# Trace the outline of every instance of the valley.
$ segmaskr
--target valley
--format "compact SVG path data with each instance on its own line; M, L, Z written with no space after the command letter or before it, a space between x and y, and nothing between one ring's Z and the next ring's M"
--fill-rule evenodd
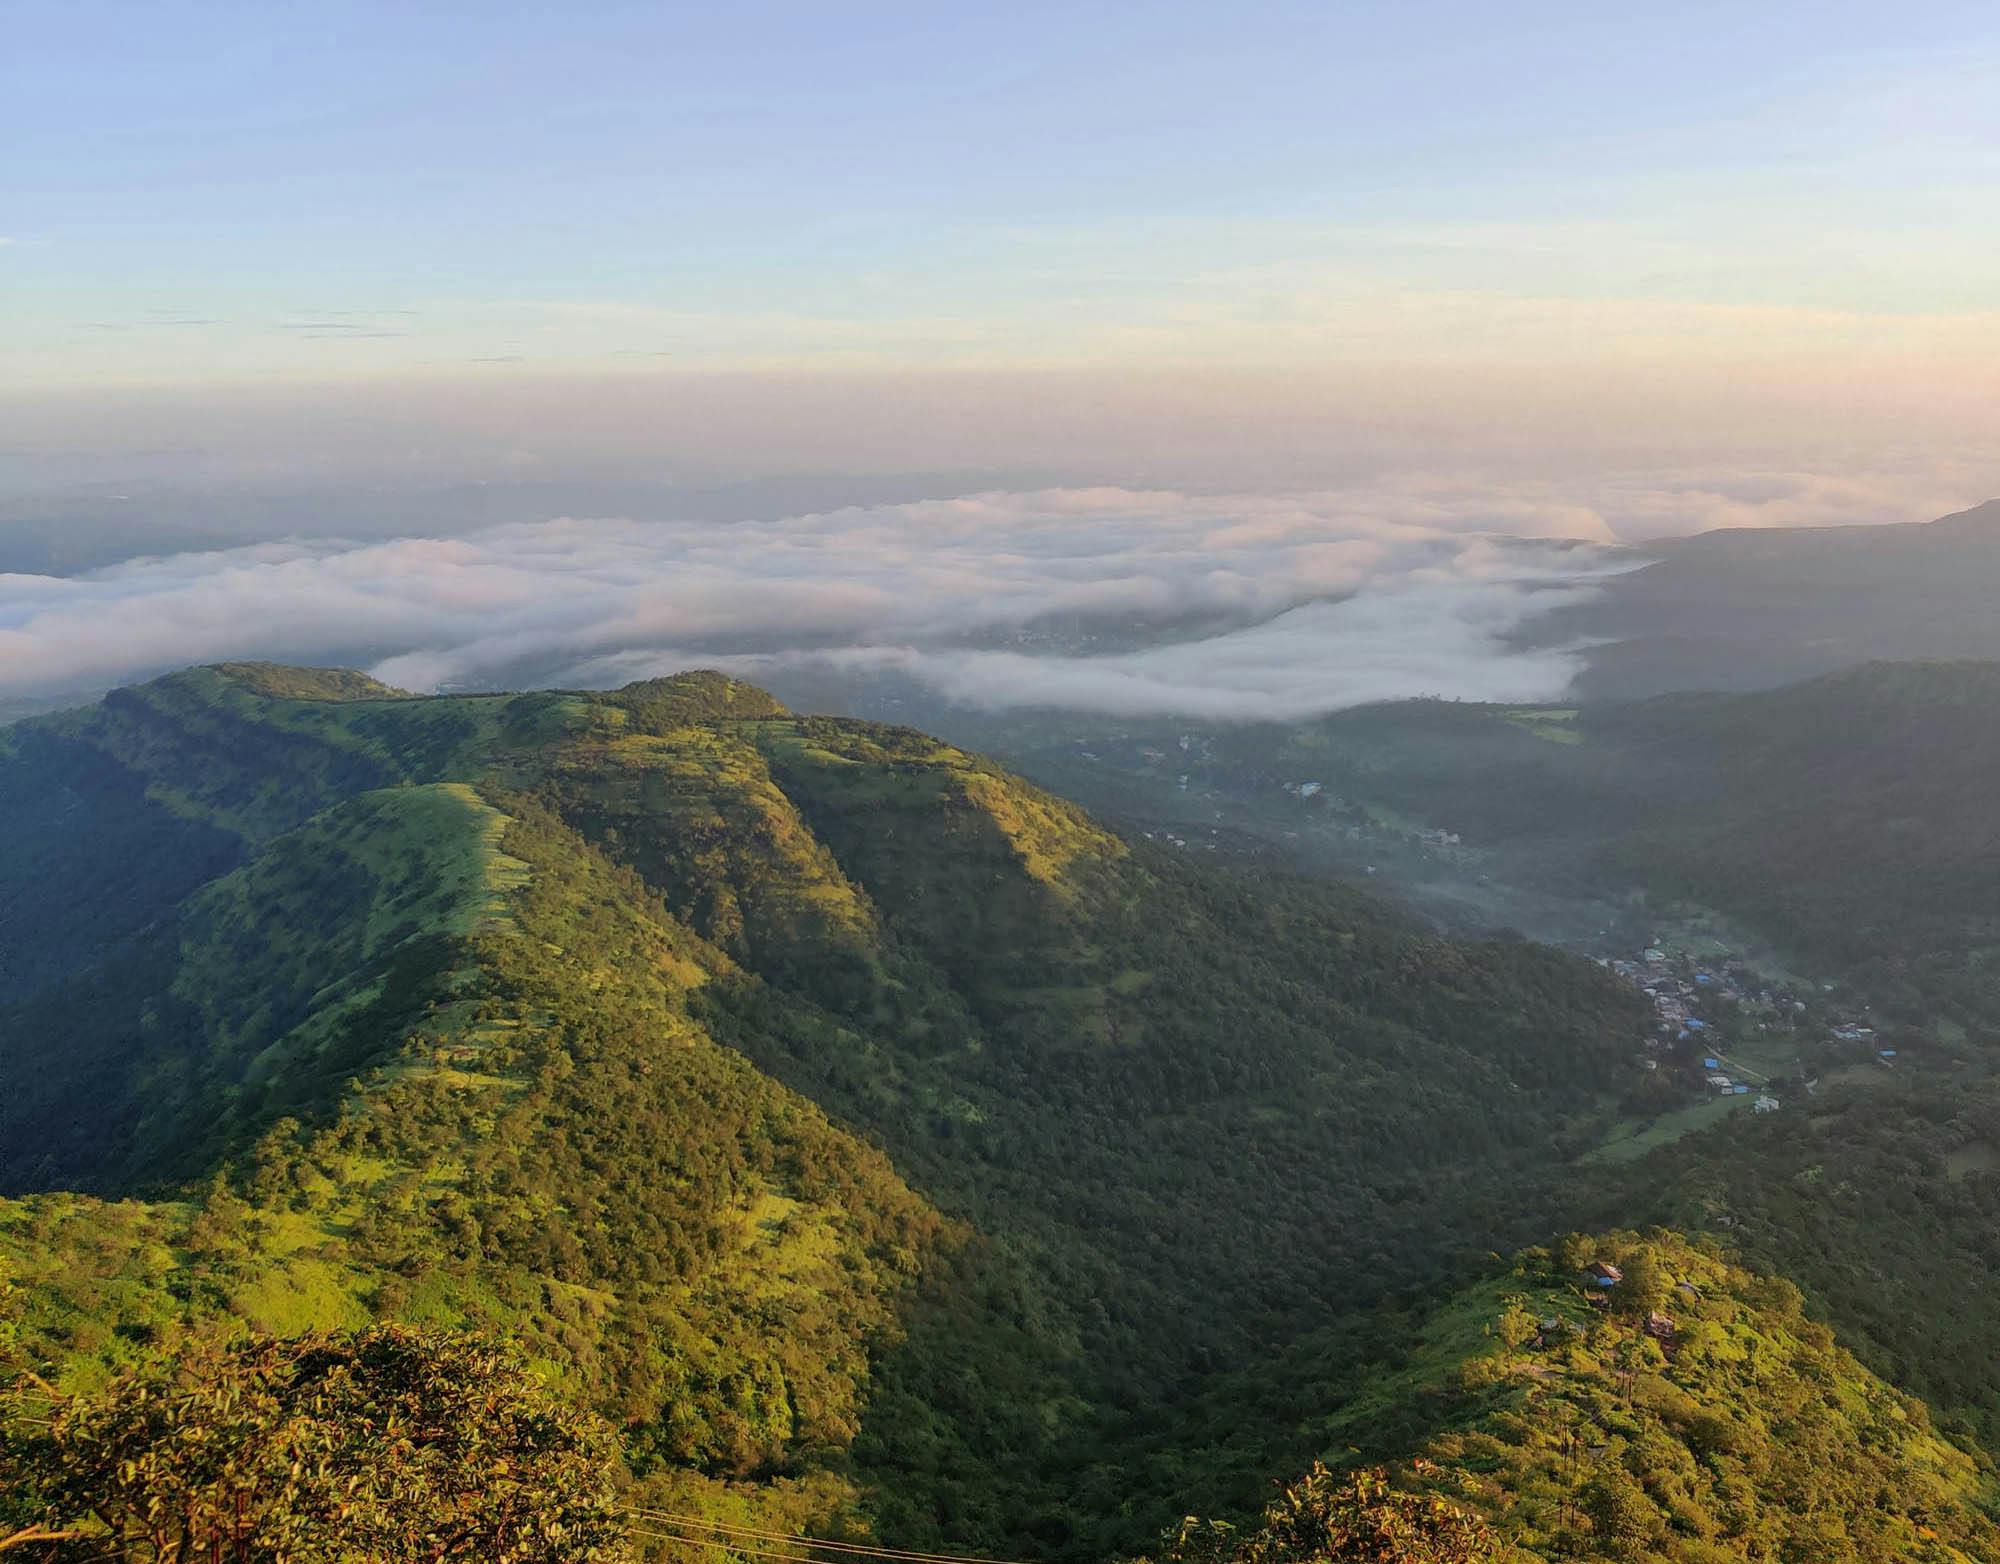
M1990 1429L1994 1392L1935 1344L1985 1317L1992 1190L1965 1188L1956 1168L1981 1166L1996 1078L1990 878L1999 867L1985 784L2000 723L2000 670L1990 663L1874 664L1774 691L1545 708L1426 701L1366 707L1303 724L1221 726L1031 714L932 713L955 733L1186 856L1250 863L1296 862L1394 894L1445 930L1533 937L1607 964L1624 981L1653 982L1666 971L1704 997L1689 1013L1713 1030L1663 1053L1634 1050L1615 1089L1602 1094L1573 1189L1598 1221L1656 1220L1707 1229L1850 1311L1833 1315L1871 1362ZM1703 969L1754 1002L1712 1004L1695 979ZM1730 1101L1706 1079L1729 1076Z

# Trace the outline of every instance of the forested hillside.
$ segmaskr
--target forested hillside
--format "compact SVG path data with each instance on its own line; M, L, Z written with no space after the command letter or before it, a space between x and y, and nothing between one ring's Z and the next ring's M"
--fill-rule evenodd
M1581 644L1588 650L1573 696L1594 703L1680 692L1765 690L1881 660L1992 659L2000 655L2000 631L1990 607L2000 586L2000 499L1926 523L1792 528L1727 527L1651 547L1657 561L1612 579L1589 600L1559 611L1528 632L1539 645Z
M1557 1169L1547 1151L1629 1056L1643 1019L1634 1001L1587 964L1517 942L1449 942L1337 886L1193 865L1119 837L986 762L907 730L793 717L750 687L696 675L611 693L411 699L347 674L234 666L184 673L0 735L0 791L17 821L0 878L0 1168L8 1330L19 1351L80 1386L228 1321L280 1334L387 1319L519 1333L559 1387L615 1419L640 1492L793 1522L869 1516L889 1536L1092 1554L1144 1545L1181 1508L1181 1474L1202 1469L1200 1397L1304 1335L1544 1230ZM1249 1429L1250 1460L1277 1472L1290 1436Z
M1635 766L1697 789L1686 802L1652 808L1615 855L1664 895L1694 897L1723 907L1884 1004L1968 1030L2000 1026L2000 984L1988 957L2000 942L2000 907L1991 893L2000 864L2000 822L1992 806L1991 781L2000 762L2000 665L1989 663L1875 664L1778 692L1730 698L1685 697L1593 714L1588 730L1596 742L1621 748Z
M1649 899L1642 918L1671 919L1676 901L1726 915L1772 952L1885 1003L1962 1027L2000 1023L1991 961L2000 915L1989 893L2000 859L1990 781L2000 760L2000 663L1873 663L1782 689L1558 708L1424 701L1375 705L1296 725L1091 724L1044 717L974 723L990 746L1106 812L1230 848L1264 844L1273 858L1348 868L1379 866L1384 882L1467 925L1523 923L1573 903L1570 936L1581 945L1639 891Z
M1064 787L1146 824L1258 860L1278 855L1378 877L1451 920L1516 924L1628 962L1658 938L1675 950L1679 973L1732 971L1743 1005L1712 991L1694 1005L1719 1040L1682 1050L1684 1065L1719 1048L1774 1081L1780 1112L1728 1116L1690 1067L1678 1095L1634 1072L1619 1144L1577 1166L1566 1190L1579 1222L1652 1221L1712 1232L1799 1284L1869 1364L1990 1441L2000 1429L2000 1310L1991 1287L2000 1219L2000 987L1995 987L2000 839L1991 781L2000 760L2000 666L1983 663L1873 664L1782 690L1558 709L1422 702L1371 707L1292 727L1197 728L1132 724L1087 738L1025 722L995 735Z

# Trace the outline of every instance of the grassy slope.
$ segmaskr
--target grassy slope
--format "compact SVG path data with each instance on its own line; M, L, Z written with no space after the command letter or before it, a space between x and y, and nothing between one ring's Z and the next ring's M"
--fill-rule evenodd
M206 884L105 964L14 1006L5 1019L29 1049L59 1039L19 1081L0 1112L9 1181L114 1186L137 1179L198 1172L244 1144L279 1112L326 1108L349 1078L394 1046L396 1020L409 1003L401 992L452 943L496 914L495 894L514 869L494 846L499 818L460 783L364 792L253 851L241 867Z
M873 1343L896 1333L893 1304L932 1253L961 1241L893 1176L883 1159L711 1040L687 1016L686 997L728 960L634 896L637 888L546 820L525 827L446 787L364 795L293 834L200 898L218 942L195 950L183 977L227 981L214 1004L220 1064L290 1081L325 1009L351 1015L353 996L314 994L308 1020L280 1043L295 1053L273 1072L270 1053L234 1048L231 998L302 991L300 918L328 917L332 944L431 950L397 1031L376 1031L376 1066L315 1129L287 1119L272 1128L234 1181L155 1205L50 1195L0 1205L0 1243L25 1344L84 1379L219 1314L281 1332L383 1316L481 1325L525 1338L552 1371L623 1419L635 1463L672 1463L690 1481L788 1469L853 1437ZM355 856L408 869L407 889L432 887L428 933L408 929L415 908L380 898L307 906L343 840ZM390 826L418 834L429 855L413 859Z
M664 1485L756 1475L762 1502L832 1504L851 1447L878 1513L912 1538L1032 1538L1045 1549L1134 1545L1171 1510L1190 1461L1188 1410L1218 1375L1247 1374L1301 1331L1547 1222L1551 1140L1629 1049L1630 1003L1580 965L1522 945L1446 943L1337 888L1202 872L1127 845L984 761L904 730L791 718L753 690L711 676L610 694L420 700L264 673L192 672L11 733L0 787L116 823L131 842L184 826L215 851L166 854L154 894L100 940L48 941L15 1000L88 1041L131 1110L113 1138L69 1148L106 1190L235 1154L233 1184L138 1208L52 1195L10 1206L4 1225L33 1340L83 1374L218 1309L282 1328L374 1314L484 1322L527 1333L551 1367L626 1419L631 1457ZM130 1046L146 1017L176 1027L177 1052ZM815 1102L884 1144L925 1199ZM115 777L111 800L72 800L82 774ZM1274 1471L1275 1446L1250 1437L1243 1464ZM1178 1449L1134 1478L1135 1450ZM931 1204L986 1231L975 1243Z
M1675 1328L1663 1351L1632 1313L1586 1307L1583 1287L1551 1273L1546 1253L1529 1254L1511 1271L1451 1296L1415 1328L1411 1351L1362 1385L1320 1425L1319 1438L1335 1455L1357 1445L1375 1456L1421 1453L1447 1469L1438 1481L1487 1513L1503 1536L1537 1556L1634 1556L1683 1562L1792 1557L1823 1562L2000 1558L1992 1471L1934 1432L1922 1404L1882 1383L1799 1311L1796 1289L1750 1273L1673 1235L1610 1235L1597 1248L1631 1272L1642 1249L1672 1285L1663 1304ZM1624 1546L1592 1512L1610 1488L1627 1500ZM1528 1327L1550 1319L1564 1324L1546 1337ZM1509 1342L1512 1321L1527 1338Z

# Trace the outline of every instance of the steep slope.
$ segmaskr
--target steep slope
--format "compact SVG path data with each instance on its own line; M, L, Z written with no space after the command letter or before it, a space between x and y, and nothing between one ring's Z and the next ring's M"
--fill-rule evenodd
M1668 1094L1664 1068L1624 1092L1624 1160L1590 1160L1568 1180L1568 1208L1590 1223L1648 1220L1719 1231L1761 1264L1799 1281L1871 1366L1931 1400L1944 1419L1992 1438L2000 1405L2000 1309L1991 1287L2000 1209L1998 1088L2000 831L1991 797L2000 737L2000 667L1984 663L1873 664L1780 690L1577 708L1492 707L1430 702L1374 707L1299 726L1191 732L1185 794L1143 752L1175 744L1175 730L1126 724L1121 741L1092 740L1093 765L1076 764L1074 735L1052 734L1035 754L1065 785L1155 819L1220 821L1226 840L1344 866L1380 865L1381 877L1447 911L1566 933L1586 948L1630 958L1662 932L1713 969L1740 955L1762 970L1744 1007L1711 997L1701 1012L1759 1073L1784 1077L1778 1114L1714 1119L1698 1074ZM1753 1002L1765 982L1782 992L1780 1007Z
M793 717L749 686L699 675L609 693L412 700L346 675L240 667L189 672L9 731L0 788L36 827L8 865L0 1041L0 1175L19 1198L0 1215L19 1326L33 1350L85 1377L224 1313L280 1330L390 1316L523 1332L555 1374L624 1423L628 1459L662 1492L753 1477L758 1503L813 1517L862 1501L899 1534L1091 1551L1143 1541L1177 1499L1164 1469L1110 1507L1068 1508L1073 1473L1165 1437L1213 1376L1253 1366L1301 1331L1435 1277L1462 1253L1537 1232L1554 1175L1547 1150L1631 1053L1638 1007L1587 965L1515 943L1452 944L1338 887L1198 868L1126 842L988 763L911 731ZM54 873L88 898L70 921L45 919Z
M363 1039L365 1083L309 1097L307 1122L282 1117L221 1177L178 1202L104 1205L61 1194L11 1202L0 1219L28 1338L84 1376L221 1312L276 1331L359 1323L372 1316L467 1324L523 1335L575 1390L620 1415L635 1464L669 1461L720 1476L786 1468L853 1437L872 1341L895 1332L893 1302L950 1231L872 1151L712 1040L687 1017L687 995L725 963L691 934L656 917L634 886L544 818L500 822L488 813L479 829L502 826L469 914L501 902L505 913L405 937L376 994L364 962L338 992L312 995L305 1022L253 1054L237 1046L227 1003L192 1074L237 1103L268 1085L260 1119L332 1075L316 1056L326 1039ZM245 972L288 974L304 929L267 853L202 896L248 916L220 921ZM216 951L199 947L181 980L213 974ZM341 824L382 797L370 793L326 817ZM176 1120L199 1146L210 1144L206 1120ZM366 932L350 917L338 933L360 943Z
M1447 1297L1412 1327L1400 1360L1361 1383L1341 1405L1301 1430L1340 1463L1380 1459L1401 1463L1402 1483L1485 1517L1505 1559L1648 1559L1690 1564L1759 1559L1806 1559L1831 1564L1898 1559L1936 1563L2000 1557L1993 1471L1933 1430L1923 1406L1875 1378L1800 1311L1798 1291L1782 1280L1754 1274L1674 1234L1567 1239L1561 1255L1529 1250L1510 1269ZM1584 1260L1612 1262L1624 1279L1602 1290L1578 1274ZM1297 1496L1266 1523L1282 1536L1298 1527ZM1253 1543L1241 1556L1270 1562L1299 1555ZM1215 1538L1193 1531L1176 1552L1189 1559Z
M127 1185L136 1179L200 1172L282 1112L327 1108L353 1074L380 1060L410 1020L413 992L458 941L502 914L498 895L519 868L496 849L504 821L463 784L437 784L360 793L268 843L236 869L211 881L104 964L0 1011L11 1036L60 1042L22 1073L0 1113L0 1165L11 1182Z
M1988 958L2000 944L2000 903L1991 892L2000 863L2000 821L1991 805L1991 780L2000 761L2000 666L1988 662L1868 666L1781 691L1735 698L1692 698L1608 711L1590 723L1596 742L1619 748L1637 769L1652 769L1680 794L1648 811L1616 859L1658 889L1722 906L1882 1002L1974 1029L2000 1023L2000 988Z

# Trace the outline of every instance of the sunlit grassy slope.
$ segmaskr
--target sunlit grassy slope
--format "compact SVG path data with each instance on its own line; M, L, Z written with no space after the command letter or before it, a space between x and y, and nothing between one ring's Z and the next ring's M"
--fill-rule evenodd
M751 686L700 674L608 692L414 699L340 673L241 667L189 671L0 736L0 798L22 824L0 850L0 1210L10 1326L28 1351L81 1378L225 1317L283 1330L383 1316L477 1324L523 1336L551 1375L622 1422L631 1464L658 1495L737 1493L761 1514L822 1517L858 1505L898 1536L1077 1553L1143 1545L1206 1458L1189 1417L1210 1385L1259 1370L1289 1343L1543 1229L1572 1122L1625 1067L1643 1019L1629 997L1586 965L1518 942L1452 943L1343 888L1200 867L1125 840L984 760L905 729L792 716ZM1248 1429L1244 1459L1276 1472L1287 1438Z
M1826 1327L1803 1316L1795 1287L1728 1262L1717 1250L1660 1231L1568 1239L1568 1259L1541 1247L1420 1309L1374 1362L1300 1423L1300 1437L1328 1461L1386 1461L1403 1483L1479 1513L1492 1524L1496 1560L1613 1559L1693 1564L1792 1559L1838 1564L1901 1560L1949 1564L2000 1557L1992 1466L1939 1434L1922 1404L1886 1385L1837 1345ZM1615 1262L1625 1279L1607 1292L1587 1283L1576 1268L1583 1255Z

